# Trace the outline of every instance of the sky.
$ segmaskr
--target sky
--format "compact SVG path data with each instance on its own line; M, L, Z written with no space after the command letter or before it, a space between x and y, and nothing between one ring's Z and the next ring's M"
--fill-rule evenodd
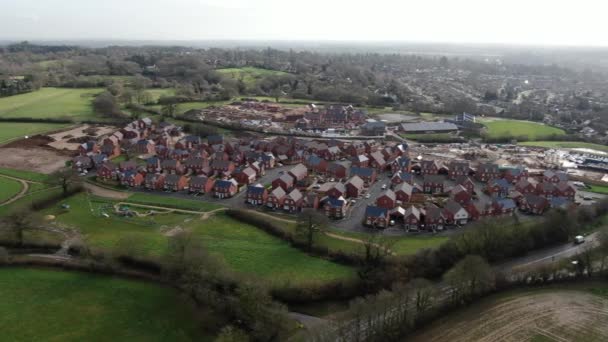
M0 40L230 40L393 41L428 42L608 46L608 24L603 23L608 12L608 1L600 0L389 0L360 1L356 0L97 0L0 0Z

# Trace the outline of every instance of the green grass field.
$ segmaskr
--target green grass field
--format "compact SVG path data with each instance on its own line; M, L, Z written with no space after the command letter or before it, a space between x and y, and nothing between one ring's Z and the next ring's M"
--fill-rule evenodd
M30 171L11 169L4 168L0 168L0 173L5 175L26 180L37 182L48 182L49 176L45 174Z
M2 340L9 341L185 341L212 340L212 336L205 332L205 324L194 319L197 314L193 305L185 301L173 289L148 283L83 273L21 268L2 268L0 272L0 295L2 299L0 306Z
M487 136L494 139L499 138L512 138L524 141L531 140L542 140L554 136L565 135L565 131L561 129L533 122L512 120L480 120L487 128Z
M535 141L531 142L527 142L519 143L519 145L528 146L533 146L540 147L551 148L558 149L556 148L566 149L583 148L587 149L591 149L599 151L608 152L608 146L604 145L583 142L569 141Z
M608 194L608 186L592 185L588 184L590 188L586 190L588 191L596 193L604 194Z
M85 194L77 194L43 211L43 214L53 214L59 224L78 229L84 235L87 242L93 248L112 249L117 248L122 252L128 251L137 255L156 257L163 255L166 250L168 238L164 233L177 228L190 229L195 235L200 237L211 252L221 256L231 268L238 272L258 277L278 286L289 284L313 283L339 279L349 279L355 277L354 269L311 256L291 247L286 243L252 226L235 220L219 213L208 219L201 221L199 216L170 213L146 217L121 218L113 214L111 206L114 202L93 197L90 205ZM59 207L64 203L70 205L68 211ZM141 213L146 213L147 209L141 209L131 208ZM109 218L103 217L101 213L109 214Z
M22 186L19 182L8 178L0 177L0 203L1 203L11 198L21 191Z
M265 77L272 76L281 76L288 75L288 73L280 71L251 67L244 67L242 68L231 68L217 69L216 71L221 74L228 77L232 78L236 80L242 80L247 87L254 86L258 82Z
M195 200L192 200L180 198L175 198L166 196L143 193L135 193L129 197L127 201L143 204L162 206L187 210L204 211L208 211L220 208L224 207L223 206L213 203Z
M24 123L6 122L2 122L0 125L0 144L7 142L14 139L21 138L27 135L31 136L32 135L39 134L59 129L68 126L65 124L37 123Z
M270 281L274 285L279 286L289 284L295 286L308 283L321 283L325 281L351 279L355 277L354 269L325 260L310 256L290 246L285 242L262 231L251 225L237 221L222 214L219 214L194 226L194 232L203 239L210 252L220 254L231 267L237 271L257 276Z
M91 119L94 115L92 107L92 101L95 95L102 91L99 89L79 89L57 88L43 88L35 92L6 97L0 99L0 117L21 118L27 117L38 118L67 118L76 120Z

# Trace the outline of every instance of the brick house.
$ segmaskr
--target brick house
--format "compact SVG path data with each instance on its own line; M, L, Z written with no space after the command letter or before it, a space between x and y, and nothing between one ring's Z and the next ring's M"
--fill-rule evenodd
M425 211L424 222L425 229L434 230L443 230L445 223L445 218L441 209L434 205L430 204L425 207Z
M148 173L145 178L145 188L151 190L164 190L165 177L167 177L163 174L158 174Z
M543 182L548 182L556 184L562 182L567 182L568 180L568 176L565 172L559 171L547 170L542 174Z
M288 171L288 174L293 177L294 181L295 185L296 184L301 181L302 181L307 177L308 173L306 166L303 164L298 164Z
M375 206L367 206L365 212L364 224L371 227L384 228L388 226L389 220L389 211L387 208Z
M221 199L225 198L229 198L233 196L237 193L238 189L238 183L233 178L229 180L217 180L215 183L213 188L214 196Z
M439 165L436 161L432 160L422 160L420 164L420 173L423 175L437 175L439 171L440 166Z
M208 159L207 159L200 157L191 156L184 161L183 164L186 170L194 174L199 174L204 173L204 171L210 167Z
M364 155L358 155L351 158L352 166L355 167L369 167L369 165L370 161L368 157Z
M216 175L227 174L232 174L234 171L236 167L234 163L230 161L224 160L213 160L211 164L211 169Z
M188 178L182 175L171 174L166 176L165 183L165 188L166 190L177 191L181 191L187 188L188 188Z
M464 187L471 195L475 192L475 185L474 183L469 176L458 176L455 181L456 185L460 185Z
M161 167L164 172L170 174L183 174L184 172L184 168L180 161L172 159L166 159L161 162Z
M287 191L294 187L294 178L289 175L285 173L279 177L272 181L272 188L275 189L279 187L283 189L285 191Z
M274 209L282 207L286 196L287 195L284 189L280 187L277 187L269 194L266 202L266 206Z
M97 169L97 178L106 181L116 179L117 174L119 171L118 166L112 162L108 161L104 163Z
M337 198L333 198L329 197L329 198L325 199L323 204L323 208L327 217L334 219L341 219L345 217L348 206L348 202L342 197Z
M327 172L328 166L328 161L316 155L311 155L306 159L305 164L308 170L317 174L324 174Z
M215 182L212 178L205 176L195 176L190 179L190 183L189 188L190 192L204 193L208 193L212 191Z
M344 184L340 182L335 182L337 183L334 183L333 187L326 192L326 195L330 197L337 198L346 196L346 188Z
M413 190L413 186L405 182L400 184L395 188L394 193L395 191L396 200L401 203L407 203L411 201Z
M105 154L109 158L113 158L121 155L121 149L119 145L117 145L105 144L101 146L100 151L101 153Z
M499 215L510 214L514 212L517 207L516 203L511 199L509 198L496 198L492 200L492 207L493 211L492 211L494 215Z
M515 189L523 195L531 194L535 194L537 190L536 189L537 184L538 184L535 180L529 179L522 179L515 183Z
M411 170L411 159L406 156L401 156L397 158L391 163L391 172L393 173L402 172L409 173Z
M467 189L463 186L461 185L457 185L451 189L450 192L450 198L458 203L463 204L467 203L472 200L471 199L471 195Z
M77 150L79 154L79 155L84 156L90 154L100 153L100 146L94 141L88 141L90 142L83 143L79 145Z
M557 197L564 197L570 200L570 201L574 201L576 193L576 190L572 185L567 182L558 182L556 186L557 194L556 198Z
M80 172L87 170L87 171L93 168L93 163L92 159L88 156L84 156L80 155L75 157L72 160L72 168Z
M391 182L393 185L397 185L405 182L411 185L413 185L414 181L414 177L413 174L405 172L397 171L391 178Z
M370 154L370 166L379 170L383 170L386 166L386 162L381 152L377 151Z
M364 188L364 182L361 178L357 176L353 176L347 181L345 185L346 191L346 197L349 198L356 198L360 196L361 195Z
M131 170L135 170L137 169L137 165L135 161L131 160L127 161L123 161L119 163L119 168L121 172L123 172Z
M246 203L257 205L262 205L267 202L268 196L268 191L264 186L260 184L250 185L247 187L246 198Z
M468 222L469 216L468 212L463 208L460 204L453 200L448 200L445 205L443 209L443 213L446 219L446 223L460 225L464 225Z
M241 170L234 175L234 177L240 185L248 185L254 183L256 180L257 175L256 171L252 168L248 167Z
M137 187L141 185L144 181L145 177L144 174L137 172L134 170L128 170L121 174L119 178L120 178L120 184L124 186L133 187Z
M377 175L376 170L372 168L367 168L351 167L351 168L350 172L351 176L357 176L361 178L365 183L367 185L373 184L375 182Z
M422 222L422 217L420 209L414 206L410 205L405 211L403 216L404 228L407 230L418 230Z
M499 197L503 198L508 196L510 187L511 184L505 179L491 179L488 183L485 188L485 192L489 195L493 197Z
M276 159L274 155L270 152L266 152L261 155L261 161L266 169L270 169L274 168L276 163Z
M394 192L390 189L386 189L383 193L382 192L376 200L376 206L388 209L393 209L396 205L396 196Z
M301 192L297 189L293 189L290 193L285 196L283 204L283 209L289 212L297 212L301 210L303 205L303 202L304 198Z
M131 150L136 153L141 154L155 154L156 150L156 145L153 140L142 139L140 140L139 140L133 145Z
M551 182L544 182L537 184L536 190L536 194L540 196L547 197L545 198L549 199L559 194L559 193L555 184Z
M332 162L328 165L327 172L328 176L338 179L345 179L349 176L350 164L349 162L343 161L334 162L336 161Z
M544 213L549 207L549 201L544 197L532 194L528 194L523 196L522 200L520 202L519 206L521 210L534 214L540 215Z
M520 167L512 167L502 170L502 177L508 181L510 183L514 184L518 182L523 179L527 179L528 177L528 171L524 167L518 166Z
M444 193L444 180L442 176L436 175L428 174L424 176L423 183L423 191L426 193L435 194L439 194Z
M354 157L365 154L366 150L365 145L361 142L355 141L350 144L346 149L346 153L351 156Z
M499 168L496 164L490 163L484 163L479 165L477 169L475 174L475 178L479 181L485 183L493 179L500 178L500 172Z
M470 167L469 162L465 161L453 161L449 163L448 168L448 175L449 179L454 180L455 180L459 177L463 176L467 176L469 175Z
M162 169L161 165L161 161L158 157L154 156L150 157L145 160L146 164L146 168L147 172L152 173L160 172Z

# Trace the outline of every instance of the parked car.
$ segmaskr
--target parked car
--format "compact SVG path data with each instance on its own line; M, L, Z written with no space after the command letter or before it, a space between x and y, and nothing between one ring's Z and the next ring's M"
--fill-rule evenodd
M576 243L577 245L585 242L585 237L581 235L577 235L579 236L575 236L574 241L575 245Z
M365 199L369 199L371 196L369 193L365 195Z
M386 190L387 188L387 184L383 184L382 186L382 190Z

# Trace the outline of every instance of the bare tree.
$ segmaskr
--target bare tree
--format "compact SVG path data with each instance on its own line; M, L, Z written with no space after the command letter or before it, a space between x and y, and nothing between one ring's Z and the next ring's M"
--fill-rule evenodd
M478 293L482 293L490 289L494 286L495 278L494 272L490 266L482 257L474 255L468 255L451 268L444 276L446 282L452 286L453 294L453 300L464 297L464 299L471 298Z
M2 218L0 222L0 228L5 231L14 236L16 242L18 246L22 246L24 242L24 235L25 231L30 230L36 228L39 223L38 217L34 215L28 211L22 210L18 210L20 211L15 211Z
M295 238L296 242L304 244L309 252L312 250L315 240L315 235L324 231L328 225L328 219L323 213L312 209L305 209L297 216L296 223Z
M73 169L69 168L63 168L56 171L50 175L50 181L54 184L58 185L62 187L63 193L65 196L68 193L70 186L81 183L81 181L77 174Z

